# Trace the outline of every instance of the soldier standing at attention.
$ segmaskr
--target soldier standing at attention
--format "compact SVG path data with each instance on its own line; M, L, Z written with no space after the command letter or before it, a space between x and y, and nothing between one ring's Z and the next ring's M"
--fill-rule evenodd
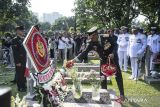
M151 35L148 36L147 40L147 44L149 47L149 51L151 52L150 63L150 67L149 67L151 71L152 69L153 71L154 67L152 63L153 61L156 57L160 51L159 46L160 48L160 36L156 34L157 32L157 28L155 27L151 27Z
M131 79L138 80L139 74L140 76L140 71L139 66L141 65L139 65L144 54L144 52L146 48L146 37L138 33L139 28L135 27L133 28L132 29L132 33L134 33L130 36L129 41L128 51L127 53L130 57L131 61L131 65L132 75L128 78Z
M99 54L100 60L100 65L108 63L107 62L108 58L111 58L114 62L117 69L117 71L115 75L116 75L115 77L120 93L120 99L123 100L124 100L124 94L123 81L121 72L118 62L117 48L118 49L117 45L116 40L112 37L108 35L109 36L98 35L97 28L98 27L94 27L92 28L88 31L89 37L88 37L90 40L87 45L85 49L76 57L70 61L68 61L66 65L71 62L73 63L82 59L87 56L89 51L93 50L97 52ZM106 77L101 82L101 88L103 89L107 89L107 81L106 76L104 76L100 71L100 76Z
M22 42L23 44L24 36L24 28L23 26L19 26L17 27L16 28L16 32L17 36L13 39L12 44L13 54L15 65L16 75L18 91L23 92L27 91L26 90L26 85L25 87L26 79L24 75L26 66L26 52L24 48Z
M118 38L117 42L118 46L118 52L119 60L119 64L122 71L122 67L124 66L124 71L126 72L129 70L127 69L128 63L127 48L128 48L129 36L131 34L128 34L128 28L124 26L121 27L122 32L123 33L119 35Z

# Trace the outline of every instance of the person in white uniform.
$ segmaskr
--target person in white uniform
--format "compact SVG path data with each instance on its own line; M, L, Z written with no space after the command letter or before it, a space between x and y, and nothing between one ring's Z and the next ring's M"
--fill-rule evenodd
M122 32L123 33L119 35L118 38L117 42L118 46L118 50L119 64L122 72L122 68L124 65L124 71L127 72L128 71L127 66L128 68L128 60L127 51L129 39L130 34L128 32L128 28L124 26L121 27Z
M150 61L150 65L149 69L152 70L154 70L154 66L153 61L156 57L160 51L160 47L159 49L160 45L160 36L156 34L157 32L157 28L155 27L151 27L151 35L148 36L147 40L147 44L149 47L151 54Z
M131 79L138 80L140 73L139 65L142 57L143 57L145 49L146 49L146 40L145 36L142 35L138 33L138 30L140 30L136 27L135 26L132 30L132 34L133 33L130 37L129 40L128 53L126 53L130 56L131 62L131 66L132 74L129 79Z

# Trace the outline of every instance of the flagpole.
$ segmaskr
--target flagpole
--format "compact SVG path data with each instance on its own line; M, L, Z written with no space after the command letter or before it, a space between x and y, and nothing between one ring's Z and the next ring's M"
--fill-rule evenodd
M67 44L65 44L65 57L63 63L64 65L67 61Z
M54 66L56 69L57 65L57 51L56 50L57 46L56 41L56 37L54 35Z

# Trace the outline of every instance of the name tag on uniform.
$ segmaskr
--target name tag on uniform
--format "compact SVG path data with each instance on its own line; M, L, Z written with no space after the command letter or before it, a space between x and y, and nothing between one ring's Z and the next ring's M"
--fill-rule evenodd
M137 39L137 43L141 43L141 39Z
M125 37L125 40L128 41L129 41L129 37Z

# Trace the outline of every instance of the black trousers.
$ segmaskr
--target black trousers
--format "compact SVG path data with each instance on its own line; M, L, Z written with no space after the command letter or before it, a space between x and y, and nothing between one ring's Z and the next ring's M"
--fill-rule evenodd
M79 43L77 46L76 44L75 51L76 57L78 55L80 50L81 46Z
M25 82L26 84L26 79L24 75L25 73L25 67L23 66L17 67L16 65L16 77L17 81L16 79L18 90L21 89L25 89L26 87Z
M54 49L50 49L50 58L54 58Z
M124 95L124 91L123 82L122 74L118 63L118 57L115 57L114 60L114 64L116 65L117 69L117 74L116 72L115 77L119 91L120 91L120 95ZM105 79L101 81L101 88L103 89L107 89L107 78L105 75ZM100 64L103 65L101 64L106 64L107 63L106 60L102 60ZM101 71L101 68L100 71L100 76L104 76Z

